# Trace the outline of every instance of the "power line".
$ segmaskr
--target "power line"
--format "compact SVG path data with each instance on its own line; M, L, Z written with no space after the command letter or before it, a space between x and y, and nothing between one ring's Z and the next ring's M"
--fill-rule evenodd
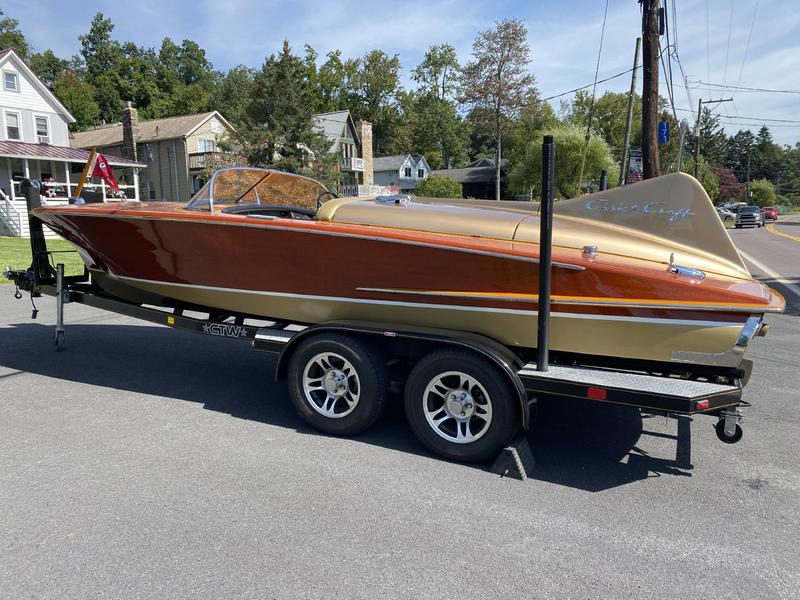
M744 55L739 75L736 86L738 87L740 85L743 72L748 56L755 21L759 2L759 0L756 0L754 8L753 15L746 45L746 49Z
M729 29L726 48L725 61L723 80L723 85L726 83L728 64L730 45L732 29L733 18L734 8L734 0L731 0L731 6L729 24Z
M707 57L707 79L710 80L710 37L709 28L710 30L709 21L709 0L706 0L705 5L706 11L706 35ZM711 91L709 87L708 92L711 96Z
M800 124L800 120L782 119L778 119L757 117L747 116L749 117L741 116L725 116L725 118L730 119L739 119L753 121L759 121L761 125L765 122L788 123ZM694 112L689 109L685 108L677 108L676 110L683 112Z
M631 72L635 69L631 68L603 79L597 80L596 83L590 83L586 85L551 96L539 100L540 103L546 101L554 99L592 87L594 85L606 82ZM637 68L641 69L642 65Z
M800 90L780 89L774 89L753 87L726 85L724 84L710 83L699 80L693 80L689 83L696 83L700 85L706 85L718 88L730 89L738 91L747 91L758 92L777 93L800 94ZM696 90L700 88L692 88Z
M671 54L668 50L666 53L667 59L668 69L665 69L665 76L668 79L667 86L670 102L675 120L677 123L678 121L677 114L675 110L674 87L674 81L671 64L672 60ZM667 44L666 48L670 48L669 24L668 11L665 5L664 9L665 31ZM662 52L661 57L662 67L664 62L664 52Z
M749 123L729 121L722 121L718 121L719 124L732 125L739 127L761 127L765 126L765 122L757 122ZM770 129L779 127L782 128L800 128L800 124L770 124L768 128Z

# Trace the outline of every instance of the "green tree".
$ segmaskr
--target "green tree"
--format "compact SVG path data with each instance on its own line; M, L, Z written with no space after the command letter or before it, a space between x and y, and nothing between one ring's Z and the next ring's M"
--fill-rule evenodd
M255 75L249 101L245 109L246 126L239 130L238 137L250 164L274 167L286 171L311 174L322 180L329 180L328 173L332 168L328 140L314 128L313 119L312 91L304 61L292 53L289 41L285 39L281 52L266 59L260 71Z
M56 79L53 85L53 92L75 118L76 122L70 125L70 130L77 131L85 129L96 123L100 115L100 109L94 97L94 87L78 78L75 72L71 70L64 70Z
M754 180L750 182L750 197L747 201L749 204L761 207L770 206L774 206L777 202L777 196L773 184L765 178Z
M23 60L27 59L30 52L30 47L24 35L19 29L19 21L15 19L5 16L4 12L0 9L0 49L13 49L18 56Z
M100 108L100 118L105 121L112 122L118 120L123 107L123 99L120 92L122 85L119 72L123 56L122 46L118 42L112 39L113 23L99 11L93 19L88 33L79 36L81 46L80 52L85 68L85 80L95 88L94 98Z
M414 101L409 118L413 128L412 141L414 150L424 154L433 168L445 168L464 161L466 157L467 128L453 100L460 90L461 70L453 47L448 44L432 46L425 55L422 62L413 70L412 77L419 85L414 95Z
M354 62L349 62L344 66L349 75L348 82L348 94L355 119L363 118L373 123L373 139L375 154L380 155L408 151L401 143L409 139L408 124L400 110L401 90L399 75L400 63L397 55L390 56L380 50L373 50ZM408 98L401 98L407 106Z
M60 58L55 55L52 50L49 49L41 53L35 53L30 56L29 65L38 78L52 91L54 83L60 74L69 67L69 61Z
M358 67L357 61L351 61L343 62L341 58L341 51L337 50L327 53L325 62L317 70L315 97L314 98L316 112L332 112L349 108L349 100L348 95L350 88L350 82L353 78Z
M595 190L598 186L602 170L608 171L610 186L618 179L618 167L607 143L599 136L591 137L587 144L584 130L578 126L560 124L545 131L537 131L529 143L525 160L513 167L511 175L511 187L513 191L526 194L530 193L534 196L540 195L541 164L541 147L545 133L551 134L555 137L556 156L554 190L559 197L570 198L581 194L578 178L583 153L587 152L584 170L584 178L593 181Z
M586 90L580 90L576 94L572 102L565 107L565 122L585 129L589 118L590 111L592 111L592 130L603 138L610 147L617 162L621 161L623 152L625 126L626 128L628 93L606 92L594 102L593 109L590 93ZM642 116L641 99L638 94L634 96L632 124L630 136L630 147L636 147L641 146L641 130Z
M755 136L749 130L741 130L727 139L726 148L726 156L723 164L731 168L739 181L746 181L748 176L748 159L752 160L752 154L755 143Z
M452 100L460 94L461 89L462 71L457 59L456 51L450 44L432 45L425 55L422 61L412 72L412 79L419 84L419 91L425 95L430 94L441 100Z
M701 155L698 169L699 181L712 201L715 202L719 200L719 182L718 177L709 165L705 158ZM684 157L684 172L689 173L694 173L694 155Z
M719 122L719 116L712 113L709 108L703 106L702 115L700 121L700 152L707 162L719 164L725 160L727 152L727 138ZM696 141L695 130L694 124L691 124L686 139L687 149L694 149Z
M463 193L462 184L454 181L448 177L437 175L432 175L423 181L417 184L414 190L414 194L421 197L450 198L463 198Z
M531 101L526 107L522 109L518 118L509 124L504 143L504 153L510 164L515 165L522 163L525 159L531 141L539 132L552 129L560 124L555 112L549 103L545 102Z
M530 50L527 39L527 28L521 20L509 19L498 22L493 29L481 32L474 41L472 51L473 59L464 67L463 102L473 109L473 114L479 118L477 125L492 136L495 148L496 164L496 199L500 199L502 140L509 123L518 117L520 112L536 95L533 76L527 69L530 59Z
M253 83L256 71L243 65L239 65L229 70L214 87L211 95L210 108L218 111L236 128L243 125L246 115L246 106L251 95Z

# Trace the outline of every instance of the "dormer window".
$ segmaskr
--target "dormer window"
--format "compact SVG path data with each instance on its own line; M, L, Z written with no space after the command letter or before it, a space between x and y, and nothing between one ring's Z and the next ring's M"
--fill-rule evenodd
M8 91L19 91L18 81L18 77L17 73L11 72L3 72L3 81L4 89Z
M422 168L418 169L418 175L417 175L420 179L424 178L424 170L425 169Z
M407 178L411 178L412 176L412 171L411 167L405 167L404 172L405 177Z
M8 140L21 140L21 133L20 129L19 114L7 112L6 115L6 132Z

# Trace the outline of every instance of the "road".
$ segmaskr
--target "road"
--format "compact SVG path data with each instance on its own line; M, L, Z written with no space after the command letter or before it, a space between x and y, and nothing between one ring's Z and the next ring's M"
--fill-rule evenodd
M53 300L39 299L40 319L31 322L29 300L14 301L9 286L0 290L0 598L681 598L797 599L800 586L800 482L797 405L800 376L798 298L791 297L791 314L768 317L773 327L749 352L757 367L745 395L754 405L746 411L745 440L731 447L716 440L712 418L679 421L643 417L633 409L564 402L545 404L530 440L538 464L532 479L524 483L497 477L486 470L443 461L428 454L415 442L397 404L371 432L354 439L329 438L309 430L292 412L284 388L270 380L271 361L242 343L172 331L80 306L67 305L67 349L52 352ZM798 280L800 244L764 230L731 232L744 252L792 283Z

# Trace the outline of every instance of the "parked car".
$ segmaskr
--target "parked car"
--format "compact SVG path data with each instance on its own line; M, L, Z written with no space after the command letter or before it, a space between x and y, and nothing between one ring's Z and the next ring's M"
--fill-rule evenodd
M726 209L722 207L715 207L718 214L723 221L735 219L735 213L730 210Z
M763 223L762 213L760 208L756 206L744 206L739 209L736 215L735 222L735 227L739 228L747 226L754 226L758 228L762 227Z
M763 220L767 220L767 219L775 221L779 218L778 217L779 212L777 207L764 207L761 212L762 212Z

